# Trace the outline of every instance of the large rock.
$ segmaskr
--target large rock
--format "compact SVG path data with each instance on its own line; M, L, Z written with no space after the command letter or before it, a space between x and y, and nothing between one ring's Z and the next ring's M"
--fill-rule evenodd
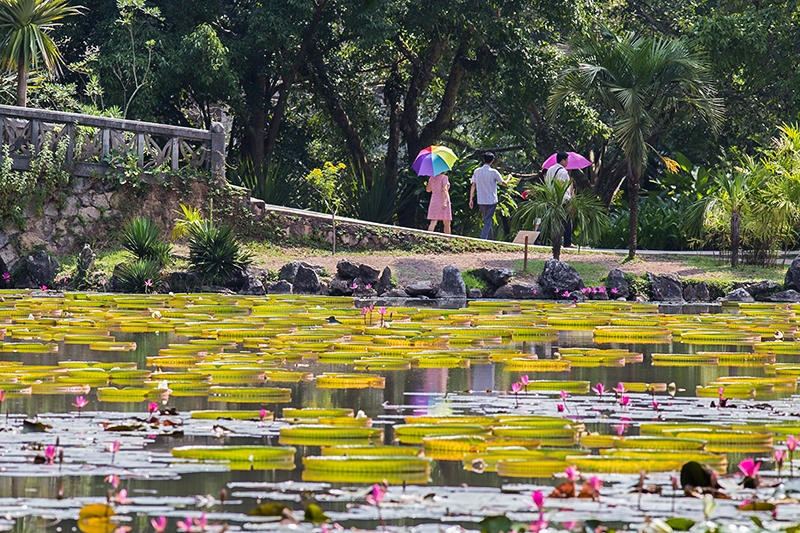
M481 267L475 270L475 274L496 288L506 285L515 274L513 270L508 269L492 268Z
M377 288L377 294L381 295L394 287L394 282L392 273L391 268L387 266L382 271L378 281Z
M747 284L743 288L749 292L756 301L765 301L770 296L778 292L783 288L780 284L773 281L764 280L759 282Z
M482 298L483 295L481 290L477 288L472 288L468 290L467 295L469 299L478 299Z
M730 292L724 297L722 299L723 301L734 302L754 302L755 300L749 292L743 288L738 288Z
M318 265L312 265L308 263L300 261L295 261L290 263L289 263L282 266L279 272L279 279L285 280L294 283L294 280L300 267L313 270L318 276L322 275L324 268Z
M512 282L501 287L496 290L492 298L503 299L513 299L517 300L524 299L536 299L545 298L542 294L542 289L537 283L532 283Z
M687 284L683 290L683 299L688 302L695 302L700 301L705 302L710 300L710 295L706 281L704 281L694 284Z
M437 291L436 296L438 298L466 298L466 289L460 269L452 265L447 265L443 270L442 280Z
M793 260L789 268L786 273L784 281L784 285L786 289L792 289L800 291L800 256L799 256Z
M438 289L438 285L431 281L426 280L424 281L419 281L406 286L405 291L409 296L416 297L425 297L434 298Z
M766 301L775 302L779 302L800 303L800 292L793 289L789 289L771 295L766 298Z
M239 294L245 295L262 296L266 294L266 290L261 280L257 276L248 275L246 280L239 291Z
M378 285L377 284L379 279L380 271L372 266L365 264L360 264L358 268L359 270L359 277L363 280L364 284L368 284L374 287Z
M353 294L353 283L352 279L345 279L341 277L337 273L337 276L332 279L329 285L329 290L331 295L338 296L349 296ZM337 270L338 273L338 267Z
M548 259L545 264L543 271L538 280L544 298L559 299L566 292L571 294L576 292L580 295L580 290L585 287L583 280L574 268L568 264L554 259Z
M337 276L342 279L349 280L355 279L355 278L360 276L359 267L357 264L350 261L346 259L341 259L337 264Z
M54 280L59 268L59 265L56 259L52 257L44 250L40 250L26 257L25 262L25 266L27 273L26 286L33 288L39 288L43 286L52 286Z
M382 295L385 298L406 298L410 296L403 288L396 287L389 290Z
M199 283L197 273L177 271L169 274L163 283L164 291L176 293L181 293L194 292L198 286Z
M657 275L649 272L647 273L653 292L653 299L656 301L683 301L683 289L681 280L676 274L667 274Z
M78 256L76 267L76 280L80 286L84 283L95 262L96 256L88 243L86 243Z
M268 294L293 294L293 285L285 280L280 280L267 286L266 290Z
M612 269L607 276L606 285L606 291L610 298L616 299L617 298L623 298L627 299L630 295L630 287L624 272L619 269Z
M321 283L318 275L316 271L310 268L300 265L297 270L293 284L293 292L296 294L318 294L321 288Z

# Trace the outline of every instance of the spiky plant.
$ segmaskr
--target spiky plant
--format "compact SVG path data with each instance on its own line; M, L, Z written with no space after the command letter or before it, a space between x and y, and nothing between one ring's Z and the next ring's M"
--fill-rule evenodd
M161 264L157 261L140 259L130 263L120 266L115 274L118 280L119 286L122 292L131 293L147 293L154 292L160 285L162 281L161 270Z
M241 249L239 244L234 237L232 228L228 225L216 224L208 220L203 221L188 228L189 232L190 269L206 281L214 283L223 283L229 279L237 272L252 262L251 255Z
M128 222L123 230L122 241L123 247L130 252L138 259L156 261L161 265L165 265L169 263L172 250L172 246L162 238L160 228L151 220L145 217L136 217Z

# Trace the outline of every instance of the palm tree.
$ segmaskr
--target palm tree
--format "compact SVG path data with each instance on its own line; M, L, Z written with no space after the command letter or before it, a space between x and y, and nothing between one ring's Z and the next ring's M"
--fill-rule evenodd
M516 212L515 217L523 229L534 229L537 219L541 219L539 228L542 234L551 238L553 259L560 260L560 256L565 222L571 218L582 239L584 235L589 240L598 238L606 224L608 219L604 206L594 195L586 190L570 197L565 197L571 183L558 180L552 176L535 185L528 191L526 197L528 201L523 203Z
M79 6L70 6L67 0L0 0L0 32L3 36L0 46L0 58L3 68L17 71L17 105L23 107L27 105L27 88L29 71L38 67L41 61L48 72L55 72L62 61L60 53L50 35L51 31L62 23L58 22L67 16L80 14L83 8Z
M641 36L629 32L618 38L605 28L602 35L583 39L576 48L575 57L580 63L561 72L548 100L547 116L553 119L566 100L577 96L598 103L607 110L613 133L613 139L624 154L630 207L629 259L635 257L638 216L638 199L640 179L646 164L647 149L656 137L668 126L678 119L681 111L694 110L713 126L717 126L722 113L721 102L715 95L707 65L700 55L690 52L682 39Z
M739 253L741 241L743 218L748 217L752 214L753 207L758 203L756 195L763 185L764 181L757 169L757 164L750 160L742 167L738 167L729 173L719 173L716 178L715 186L708 195L696 202L690 209L687 221L687 229L698 235L704 227L713 224L713 220L729 219L731 253L731 267L736 268L739 263ZM765 220L765 224L770 223Z

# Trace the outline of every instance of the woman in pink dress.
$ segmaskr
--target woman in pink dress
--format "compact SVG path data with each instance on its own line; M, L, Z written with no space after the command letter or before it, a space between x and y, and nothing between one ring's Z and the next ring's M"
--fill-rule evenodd
M451 234L451 224L452 216L450 199L449 194L449 178L444 172L436 176L431 177L426 186L426 191L432 193L427 218L431 221L428 230L432 232L435 230L437 224L440 219L443 223L443 230L445 234Z

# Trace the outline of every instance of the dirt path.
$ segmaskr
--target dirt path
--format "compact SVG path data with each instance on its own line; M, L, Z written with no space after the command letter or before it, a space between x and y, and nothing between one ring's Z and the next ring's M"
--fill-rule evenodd
M277 256L258 257L255 266L272 270L279 269L283 264L295 260L301 260L327 268L331 273L335 272L337 262L345 258L357 263L366 263L381 269L386 266L390 266L401 284L422 280L440 280L443 267L452 264L463 270L484 266L520 270L523 257L521 252L486 252L463 254L416 254L399 252L394 254L383 252L368 254L360 253L322 254L306 255L303 250L285 249L285 255ZM564 251L561 257L562 261L592 264L608 269L619 268L626 272L634 274L642 274L648 271L655 273L676 273L683 277L701 276L705 272L701 269L687 266L679 260L650 256L631 263L621 264L623 256L612 254L593 254ZM551 257L550 253L538 252L529 255L529 259L544 261Z

